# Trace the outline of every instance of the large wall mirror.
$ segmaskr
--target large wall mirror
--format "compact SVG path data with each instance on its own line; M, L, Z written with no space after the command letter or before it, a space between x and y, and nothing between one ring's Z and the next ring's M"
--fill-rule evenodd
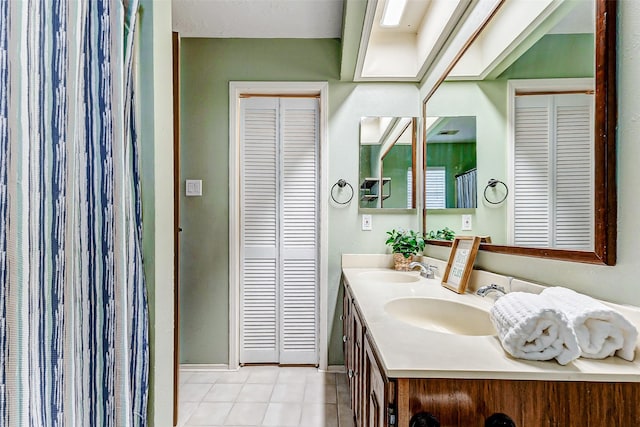
M364 210L368 209L399 210L415 209L416 203L415 190L416 144L418 128L418 117L362 117L360 123L359 184L359 207Z
M428 185L426 189L423 227L425 233L448 227L458 234L471 234L489 237L492 243L480 245L484 251L614 265L616 253L615 127L616 123L615 62L616 34L616 2L605 0L510 0L504 3L452 66L439 86L424 102L425 174L430 174L429 158L437 154L429 143L431 117L475 117L476 142L477 206L473 213L472 230L462 231L460 217L454 210L434 211L433 204L443 202L430 200ZM440 240L430 244L446 245Z

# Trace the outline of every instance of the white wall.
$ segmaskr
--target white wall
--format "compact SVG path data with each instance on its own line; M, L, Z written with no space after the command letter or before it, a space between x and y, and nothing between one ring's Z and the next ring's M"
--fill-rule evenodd
M173 340L174 268L173 231L174 227L173 206L173 136L171 2L167 0L141 0L139 36L140 43L139 56L139 99L143 208L143 252L145 273L149 299L150 325L149 343L150 347L149 397L148 420L150 426L173 426Z

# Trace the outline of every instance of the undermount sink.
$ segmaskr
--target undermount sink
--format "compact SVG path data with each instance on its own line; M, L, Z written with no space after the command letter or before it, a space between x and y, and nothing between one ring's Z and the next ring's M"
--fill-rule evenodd
M411 274L406 272L392 271L371 271L369 272L361 273L359 277L362 279L367 280L379 282L406 283L416 282L420 280L420 276L417 274Z
M480 336L495 335L496 331L489 317L489 312L480 308L455 301L433 298L417 298L401 298L390 301L384 305L384 309L389 315L403 322L432 331L450 334L473 336Z

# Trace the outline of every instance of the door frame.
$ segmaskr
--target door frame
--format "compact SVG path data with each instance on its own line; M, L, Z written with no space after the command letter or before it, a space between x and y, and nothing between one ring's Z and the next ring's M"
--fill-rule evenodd
M319 141L319 201L318 205L320 222L319 226L318 293L318 339L319 369L328 370L328 324L327 320L328 312L328 189L328 82L241 82L229 81L229 88L229 365L229 369L234 370L239 368L240 321L239 317L240 289L240 149L239 141L240 135L240 99L242 95L270 95L275 96L310 95L319 96L319 116L320 120Z

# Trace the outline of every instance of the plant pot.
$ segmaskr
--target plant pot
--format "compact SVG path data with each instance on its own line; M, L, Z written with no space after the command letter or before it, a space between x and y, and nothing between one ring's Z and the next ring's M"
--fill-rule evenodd
M405 258L403 254L399 253L395 253L393 254L394 264L395 270L400 271L408 271L409 269L409 265L413 260L413 255L408 258Z

